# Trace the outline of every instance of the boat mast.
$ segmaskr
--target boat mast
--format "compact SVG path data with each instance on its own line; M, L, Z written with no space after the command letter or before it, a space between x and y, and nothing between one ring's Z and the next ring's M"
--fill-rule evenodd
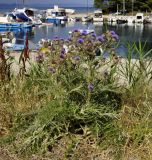
M87 1L87 17L88 15L88 7L89 3L88 5L88 0Z
M23 8L25 4L25 0L22 1L23 6Z
M16 0L16 8L18 8L18 1Z
M119 4L117 4L117 15L119 11Z
M125 0L123 0L123 16L125 12Z
M132 0L132 16L133 16L134 4L134 0Z

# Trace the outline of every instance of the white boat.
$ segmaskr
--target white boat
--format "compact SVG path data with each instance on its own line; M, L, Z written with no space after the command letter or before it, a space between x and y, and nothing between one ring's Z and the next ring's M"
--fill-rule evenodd
M127 23L127 19L126 16L119 16L116 21L118 25L119 24L122 24Z
M94 19L93 18L89 16L85 16L83 17L82 18L82 22L90 22Z
M25 39L19 39L13 38L13 39L7 42L3 43L3 48L7 51L22 51L25 47ZM37 45L32 42L28 40L28 46L29 50L38 50L40 48L39 45Z
M144 23L152 23L152 13L149 14L149 15L144 18Z
M1 16L0 19L0 23L8 23L8 17L9 19L8 15L4 16Z
M26 9L28 8L19 9L15 8L13 12L7 13L5 16L1 17L0 18L0 25L3 24L12 24L13 28L15 26L13 25L14 23L16 28L16 26L20 26L21 23L24 24L22 23L26 24L24 23L31 25L38 25L43 23L41 22L40 18L36 17L36 15L34 13L34 9Z
M135 17L133 16L128 16L127 19L127 24L129 25L133 25L131 24L135 23Z
M57 9L60 10L65 10L66 14L67 15L71 15L75 13L75 10L74 9L66 8L68 9L64 8L66 9L62 8L61 7L60 9L58 5L54 5L54 8L52 9L47 9L48 12L52 12L55 8L59 8Z
M109 15L108 20L108 22L113 23L114 22L115 24L118 18L117 16Z
M75 10L73 9L65 9L66 14L69 15L76 13L75 12Z
M144 23L144 14L142 13L137 13L135 17L135 23Z
M16 7L12 13L14 17L15 15L14 19L15 17L16 21L29 22L30 22L34 25L38 25L42 24L42 22L38 16L39 15L39 11L36 9L32 8L28 8L18 9Z
M51 23L58 23L56 24L61 23L67 21L68 19L66 12L66 10L62 8L57 7L59 6L54 6L54 9L47 9L46 12L46 22Z
M103 22L103 15L102 17L103 14L101 10L98 10L94 12L94 14L93 21L96 22Z

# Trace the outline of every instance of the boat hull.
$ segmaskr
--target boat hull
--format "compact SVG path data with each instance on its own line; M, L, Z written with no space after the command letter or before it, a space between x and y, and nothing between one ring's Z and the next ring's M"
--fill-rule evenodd
M14 29L25 28L32 29L32 25L28 24L20 23L0 23L0 29Z
M47 24L48 23L52 23L57 24L61 23L61 20L59 19L46 19Z
M68 19L64 19L54 18L47 18L46 21L46 23L50 23L59 24L63 22L66 22L67 20Z
M122 20L118 19L116 20L117 24L123 24L127 23L127 20Z

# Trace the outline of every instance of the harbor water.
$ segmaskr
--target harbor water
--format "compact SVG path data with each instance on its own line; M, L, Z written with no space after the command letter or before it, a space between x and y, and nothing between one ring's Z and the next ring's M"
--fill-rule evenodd
M100 23L92 23L72 22L68 22L68 23L56 25L54 24L48 26L44 25L37 26L35 27L30 31L28 31L28 37L32 42L36 44L37 43L42 39L53 39L56 37L58 37L66 39L69 37L69 31L71 31L77 29L93 29L96 33L98 36L102 34L108 30L113 31L115 31L119 36L119 37L121 44L127 44L128 42L131 44L140 42L144 45L145 42L146 44L146 50L152 49L152 35L151 37L152 29L152 24L134 24L130 25L124 24L103 24L102 22ZM24 38L25 34L25 30L19 30L21 29L13 31L16 38ZM122 56L124 56L125 52L124 53L125 48L124 45L120 45L119 51Z
M152 39L151 35L152 31L152 24L134 24L130 25L124 24L119 24L121 25L115 24L91 23L73 22L69 22L65 24L56 25L44 26L46 25L41 25L34 28L33 29L28 35L29 35L29 40L30 40L35 43L37 43L42 39L53 39L56 37L58 37L66 39L69 37L69 31L71 31L77 29L93 29L96 33L98 36L104 33L105 31L110 30L114 31L119 35L120 43L119 51L122 57L126 55L125 46L123 45L128 43L129 42L131 44L141 42L142 44L146 43L146 47L145 50L148 50L152 48ZM24 32L20 30L14 32L17 39L18 38L23 38L24 36Z
M34 27L31 32L30 30L28 33L28 37L32 42L36 44L42 39L54 39L54 37L58 37L66 39L69 37L69 31L71 31L77 29L93 29L96 33L98 36L102 34L107 30L114 31L118 34L120 40L120 44L119 51L122 56L126 53L124 44L130 42L131 44L140 42L144 44L146 41L146 50L148 50L152 48L152 39L151 35L152 31L152 24L127 24L105 23L99 22L94 23L90 23L76 22L71 21L64 24L60 24L56 25L55 24L49 25L41 25ZM76 13L86 13L86 15L88 11L92 12L96 9L92 7L91 8L81 7L77 7L72 9L76 9ZM24 38L25 34L25 30L19 29L14 31L13 31L16 38ZM10 8L0 7L0 12L3 13L8 12L13 10L14 6L10 6ZM48 9L46 8L39 8L40 10L43 9ZM1 33L5 30L0 30Z

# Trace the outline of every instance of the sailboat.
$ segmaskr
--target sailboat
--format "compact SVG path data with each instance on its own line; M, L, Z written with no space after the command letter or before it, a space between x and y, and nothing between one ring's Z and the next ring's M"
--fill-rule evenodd
M88 7L89 3L88 5L88 0L87 1L87 15L83 17L82 18L82 22L90 22L94 19L88 15L88 11L89 5Z

